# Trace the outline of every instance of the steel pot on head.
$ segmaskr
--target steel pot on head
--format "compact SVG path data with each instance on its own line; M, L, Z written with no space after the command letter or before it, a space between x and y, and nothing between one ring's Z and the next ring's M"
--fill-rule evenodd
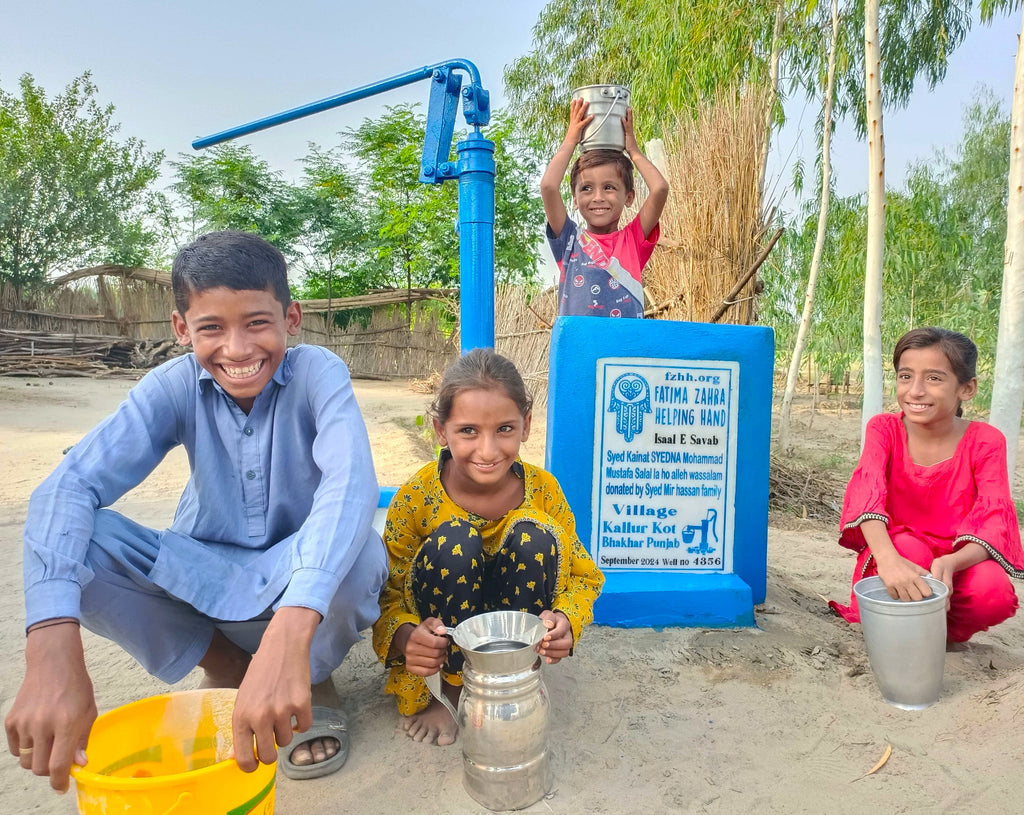
M572 92L572 99L582 99L588 103L588 113L595 117L587 126L580 142L581 150L608 149L622 151L625 147L625 138L622 120L626 114L630 97L629 88L621 85L599 85L582 86Z

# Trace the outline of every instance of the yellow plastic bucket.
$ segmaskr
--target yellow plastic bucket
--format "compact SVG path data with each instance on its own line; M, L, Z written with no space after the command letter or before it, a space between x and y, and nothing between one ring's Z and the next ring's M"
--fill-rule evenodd
M87 745L88 765L73 768L79 812L88 815L270 815L274 808L276 765L260 764L254 773L244 773L233 758L228 757L232 747L232 715L236 690L213 689L172 693L148 698L116 709L96 718Z

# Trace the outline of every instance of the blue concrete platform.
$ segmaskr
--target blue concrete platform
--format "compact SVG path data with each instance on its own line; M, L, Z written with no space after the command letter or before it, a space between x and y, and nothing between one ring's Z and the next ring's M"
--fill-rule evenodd
M628 627L672 625L727 627L754 625L753 607L765 599L766 577L768 479L774 336L768 328L668 321L559 317L553 330L548 400L546 467L558 478L576 518L578 534L606 576L605 588L595 607L595 622Z

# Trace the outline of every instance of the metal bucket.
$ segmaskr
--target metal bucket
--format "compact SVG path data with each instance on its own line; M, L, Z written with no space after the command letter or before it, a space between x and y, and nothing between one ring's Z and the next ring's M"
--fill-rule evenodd
M882 696L888 703L905 710L924 709L936 701L941 693L946 644L946 603L948 590L944 583L930 576L924 578L932 591L932 595L919 601L892 600L879 576L860 579L854 586L868 657Z
M475 616L455 627L453 638L465 657L458 719L463 750L463 783L466 790L477 802L494 811L523 809L539 801L553 786L547 734L549 704L541 673L541 661L534 648L547 631L539 617L519 611L498 611Z
M572 94L573 99L582 99L588 103L588 114L593 115L595 119L585 129L580 145L583 151L595 149L609 149L621 151L625 149L624 131L621 120L626 114L630 96L628 87L617 85L589 85L575 89Z

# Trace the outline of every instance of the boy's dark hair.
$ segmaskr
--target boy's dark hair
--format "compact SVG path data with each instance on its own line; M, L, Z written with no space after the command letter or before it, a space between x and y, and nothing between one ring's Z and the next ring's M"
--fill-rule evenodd
M513 363L493 350L479 348L471 351L458 359L445 371L439 391L429 409L430 415L442 424L448 421L455 397L464 391L502 389L525 417L532 408L533 401L526 389L524 381Z
M191 294L220 286L235 291L256 290L263 291L269 289L285 310L290 305L291 297L287 279L287 264L281 252L261 236L241 231L226 230L203 234L179 251L172 264L172 288L176 309L182 316L188 310Z
M938 346L948 360L951 368L960 385L965 384L976 377L976 367L978 352L976 345L965 335L948 329L937 327L923 327L909 331L897 341L893 354L893 368L898 371L901 357L906 350ZM962 416L962 409L958 407L957 416Z
M579 175L581 171L606 164L614 164L617 168L625 186L625 190L627 194L634 191L634 170L632 162L622 151L610 149L593 149L581 153L574 163L570 171L570 191L575 193Z

